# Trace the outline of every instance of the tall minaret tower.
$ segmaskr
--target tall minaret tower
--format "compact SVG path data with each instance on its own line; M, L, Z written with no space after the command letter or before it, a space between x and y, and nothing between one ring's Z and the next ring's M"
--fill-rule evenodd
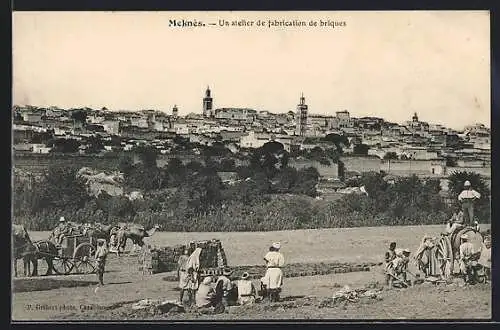
M296 135L303 136L305 136L307 128L308 107L305 103L305 98L303 94L303 92L300 99L300 103L297 105L296 126Z
M211 91L207 85L207 88L205 92L205 96L203 99L203 116L206 117L210 117L210 116L212 112L213 100L211 96Z
M173 109L172 110L172 115L175 120L178 116L178 109L177 105L174 105Z

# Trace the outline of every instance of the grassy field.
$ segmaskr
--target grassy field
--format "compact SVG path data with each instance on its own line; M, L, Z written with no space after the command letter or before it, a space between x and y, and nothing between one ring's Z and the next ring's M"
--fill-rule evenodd
M278 241L282 242L282 251L288 263L331 262L381 262L386 249L391 241L395 241L400 248L408 248L412 251L416 250L425 234L437 235L444 230L444 226L436 225L429 226L408 226L345 228L260 232L205 232L201 233L175 232L157 232L150 238L144 240L149 244L160 246L167 246L186 243L192 240L220 239L226 252L229 265L253 265L262 264L262 259L272 242ZM48 232L29 232L34 240L48 238ZM490 225L482 225L481 228L485 229L490 228Z
M360 287L370 283L383 283L384 277L380 267L374 267L368 272L361 272L285 278L282 296L286 301L277 305L259 304L249 308L232 309L229 313L217 315L202 315L196 312L150 317L169 320L227 319L238 320L267 319L431 319L469 319L478 318L487 319L491 317L491 285L477 285L470 287L422 285L407 289L381 291L381 300L364 303L343 304L327 308L320 308L321 302L343 286ZM12 319L17 320L116 320L137 319L131 309L132 303L141 299L178 299L177 283L163 280L168 273L144 275L138 270L137 256L125 255L119 258L111 254L106 267L105 286L96 291L97 279L95 275L72 275L15 279L12 297ZM226 251L230 265L262 265L262 258L272 241L281 241L287 263L350 262L380 262L390 241L396 241L398 245L415 250L424 234L438 235L443 228L439 226L416 226L412 227L387 227L305 230L277 232L219 233L175 233L159 232L148 240L148 244L173 245L190 241L217 238L221 240ZM47 238L48 232L31 232L34 240Z

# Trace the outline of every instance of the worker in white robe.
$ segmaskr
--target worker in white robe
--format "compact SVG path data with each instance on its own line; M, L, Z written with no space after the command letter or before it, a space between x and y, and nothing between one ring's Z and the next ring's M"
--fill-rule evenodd
M244 272L241 277L241 279L236 281L236 284L238 292L238 296L237 301L239 305L249 305L254 303L256 298L256 291L255 287L252 282L249 278L249 274L246 272Z
M283 284L283 273L281 268L284 266L284 256L279 252L282 245L278 242L273 243L268 252L264 257L266 264L267 269L265 276L261 280L263 285L269 294L269 297L272 302L279 301L279 293L281 292L281 288Z

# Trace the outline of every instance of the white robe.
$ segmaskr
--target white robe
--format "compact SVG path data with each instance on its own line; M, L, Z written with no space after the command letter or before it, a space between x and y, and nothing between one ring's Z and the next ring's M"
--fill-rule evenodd
M279 289L283 284L283 274L281 268L284 264L284 257L280 252L272 251L266 254L265 259L267 263L267 270L265 276L261 280L262 283L267 286L268 289Z

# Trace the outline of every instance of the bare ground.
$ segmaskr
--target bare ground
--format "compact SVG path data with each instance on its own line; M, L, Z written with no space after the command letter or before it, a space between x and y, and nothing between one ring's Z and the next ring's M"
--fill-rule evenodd
M319 319L491 319L491 285L476 285L471 287L422 285L407 289L383 290L380 295L381 300L369 300L321 308L324 302L343 286L362 287L369 283L384 283L380 268L375 267L368 272L360 272L286 278L282 295L284 302L272 304L265 303L243 308L232 308L226 314L206 315L193 311L152 316L133 312L130 306L136 301L147 298L177 299L176 283L162 280L170 274L142 275L139 270L136 257L110 255L104 278L106 285L95 292L97 281L96 275L76 275L27 278L13 280L12 307L12 320L120 320L133 319L196 320ZM221 238L230 265L262 265L262 257L271 241L281 241L287 263L348 262L352 263L379 262L389 242L395 240L400 247L407 247L414 251L418 246L424 233L438 235L443 226L415 226L411 227L383 227L241 233L158 233L148 240L153 245L173 245L194 240ZM45 232L30 233L34 239L43 239L49 235ZM43 271L43 261L39 266ZM18 270L22 269L20 262Z
M248 307L231 308L227 313L215 315L205 315L194 311L157 315L136 313L130 308L134 302L147 298L178 299L177 283L164 281L165 273L145 276L138 271L133 257L123 257L119 259L111 256L108 271L105 275L105 286L95 291L97 282L94 275L77 275L28 278L16 280L14 291L24 291L31 281L31 288L24 292L14 292L12 302L12 320L124 320L128 319L189 320L299 319L491 319L491 285L477 285L469 287L450 286L421 285L406 289L383 290L380 295L381 300L364 300L357 303L342 303L323 308L319 307L336 291L345 285L353 287L363 287L369 283L383 283L383 277L379 269L375 268L368 272L361 272L290 278L285 279L284 290L282 294L283 302L271 304L263 303ZM69 283L76 283L82 286L67 287ZM41 291L30 291L35 288Z

